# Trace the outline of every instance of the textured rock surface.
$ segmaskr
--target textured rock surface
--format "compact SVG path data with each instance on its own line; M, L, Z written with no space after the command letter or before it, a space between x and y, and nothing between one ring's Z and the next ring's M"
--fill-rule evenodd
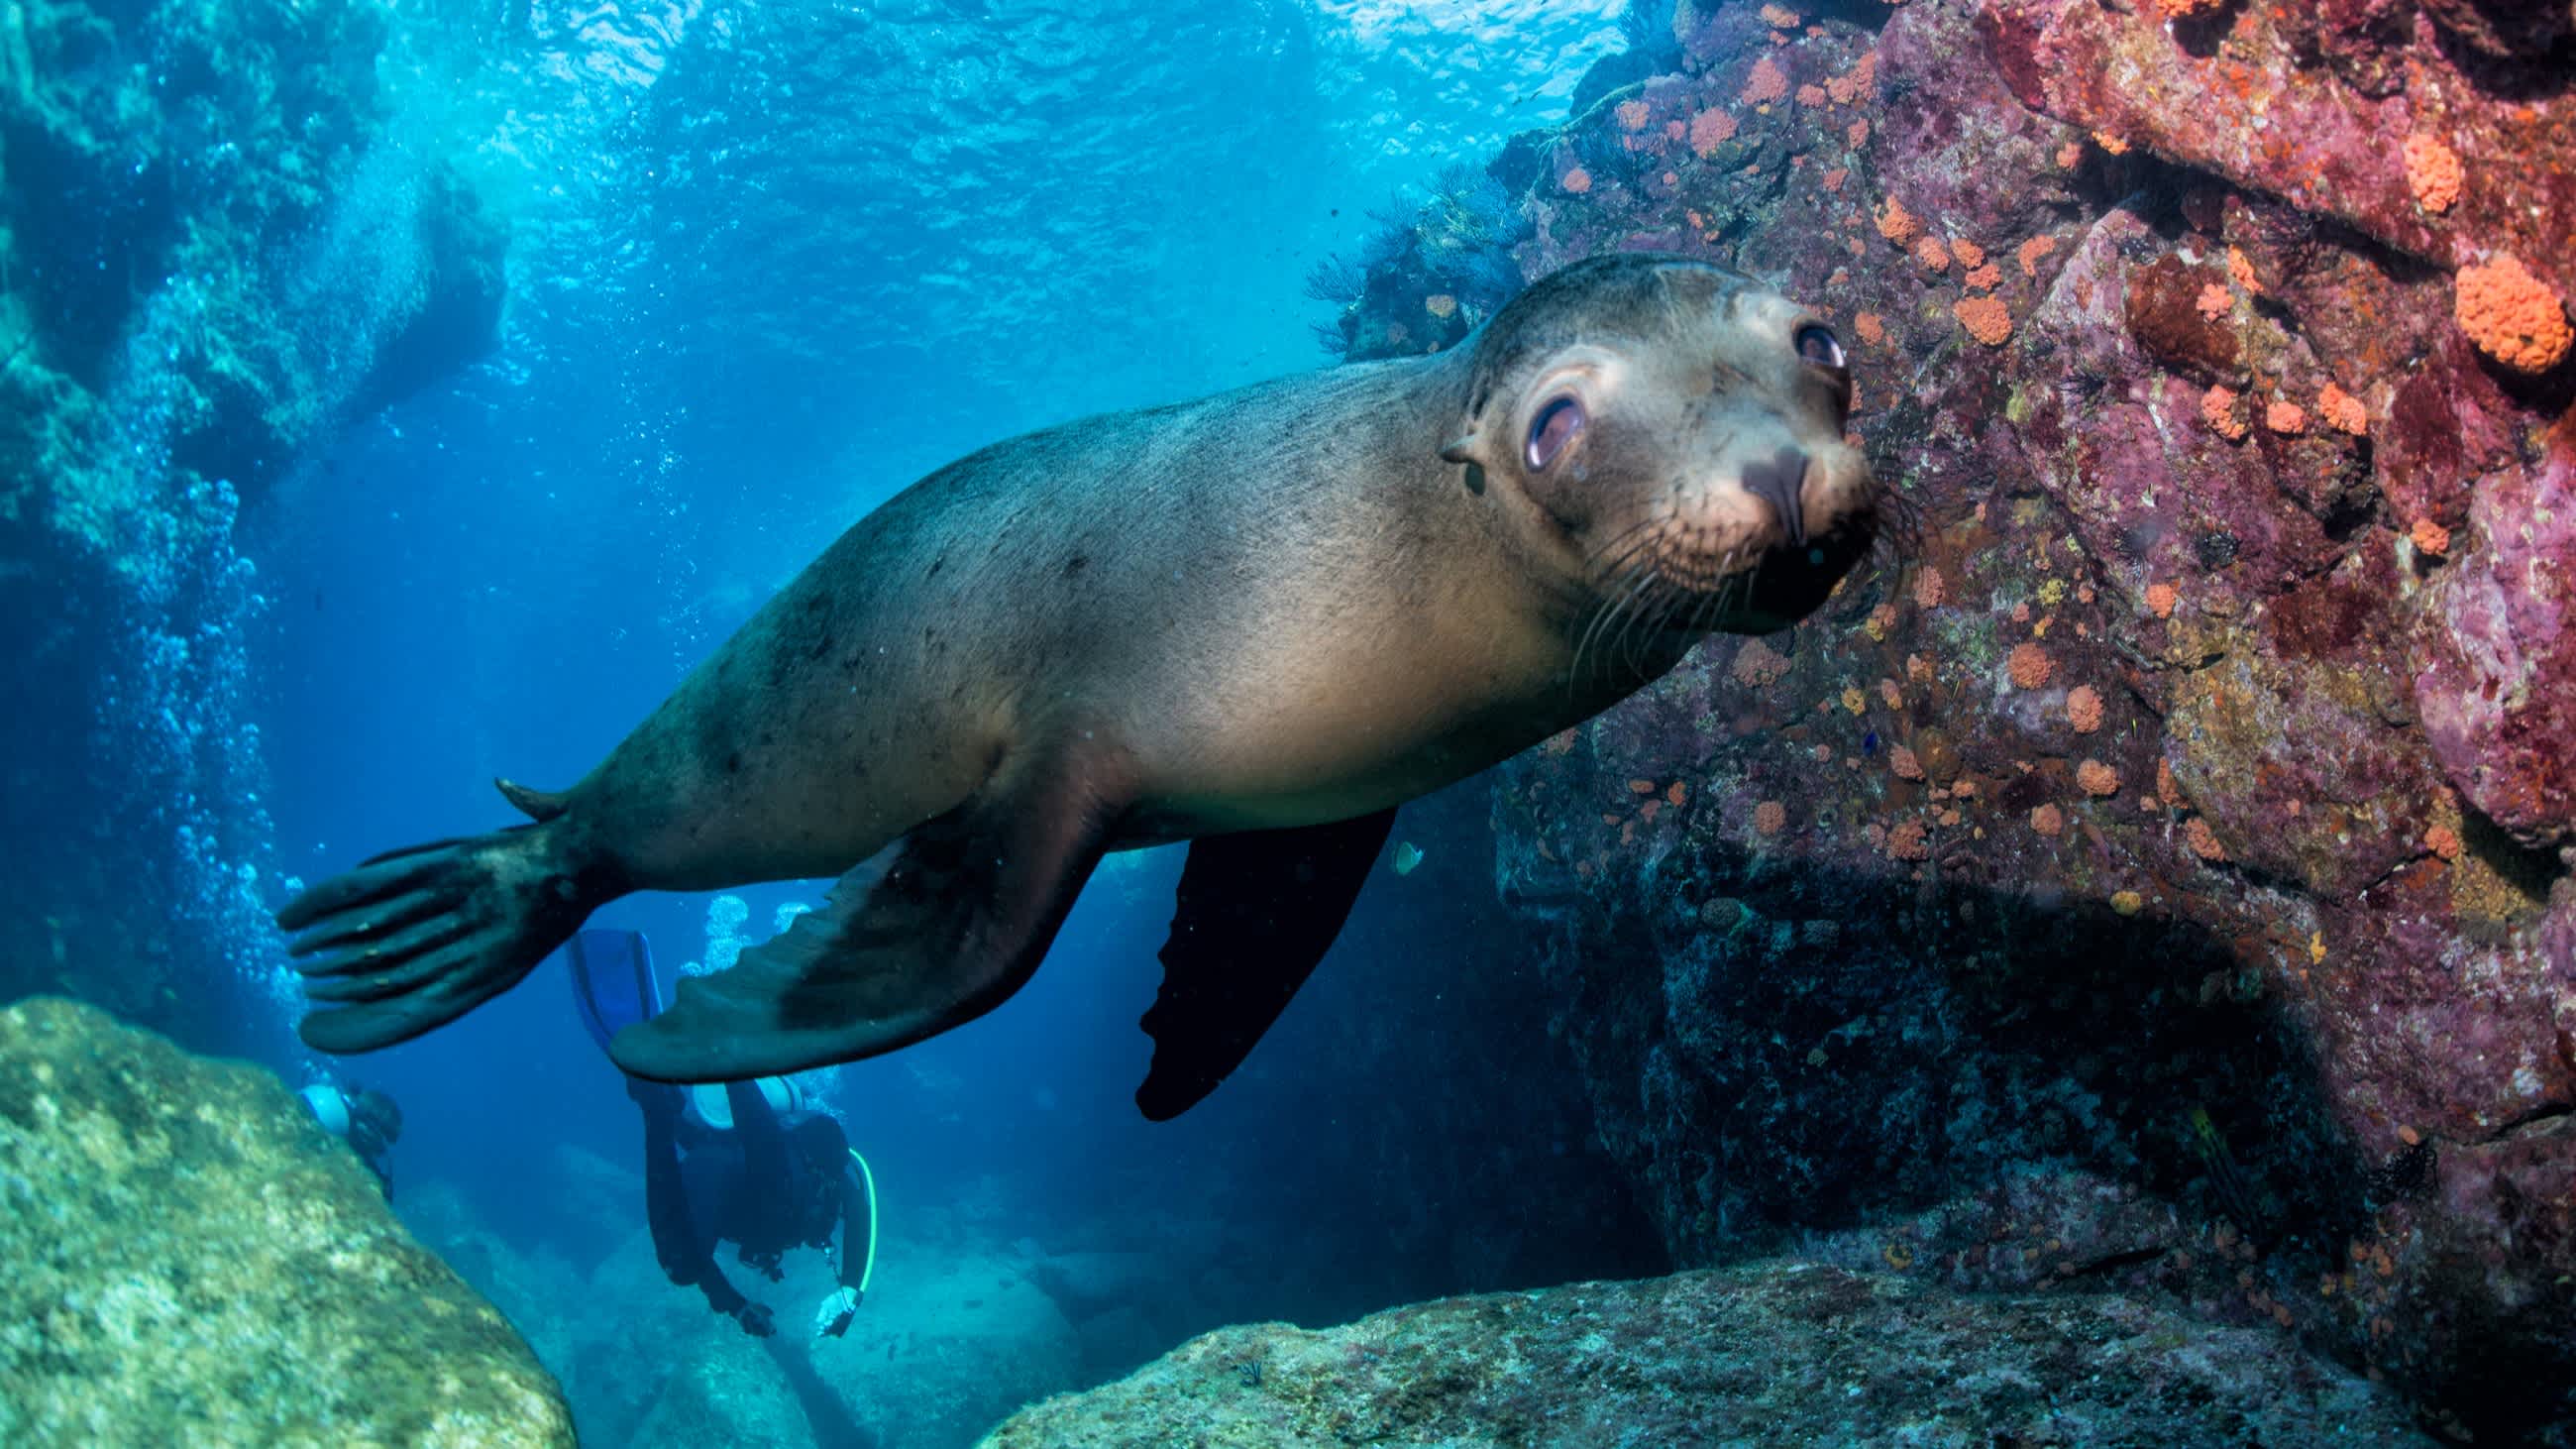
M571 1444L571 1421L555 1385L510 1326L392 1218L367 1170L322 1132L275 1077L246 1066L197 1059L84 1005L38 998L0 1012L0 1276L0 1439L12 1443L274 1443Z
M1453 1299L1390 1311L1319 1333L1276 1324L1224 1329L1197 1339L1118 1384L1038 1405L1015 1416L984 1442L995 1449L1064 1445L1291 1446L1361 1444L1597 1445L1690 1444L2144 1445L2190 1443L2425 1445L2396 1397L2254 1330L2213 1330L2115 1295L1967 1298L1937 1288L1811 1264L1774 1263L1635 1282L1581 1284L1531 1293Z
M389 8L372 0L295 4L157 0L146 5L49 4L12 9L0 41L0 132L8 142L0 186L0 399L1 518L45 520L107 548L128 547L137 511L189 475L251 485L292 461L295 448L337 407L432 377L488 346L500 303L500 234L445 167L411 160L399 180L365 172L378 148L398 147L378 66L390 42Z
M2575 1433L2576 903L2564 850L2576 837L2576 639L2567 628L2576 363L2530 371L2483 352L2457 270L2514 254L2563 311L2576 215L2576 101L2564 8L2383 3L2201 8L2053 0L1929 0L1797 10L1684 0L1668 51L1559 132L1521 137L1490 168L1507 197L1480 230L1505 237L1523 278L1604 249L1665 247L1737 265L1821 306L1851 345L1861 402L1851 425L1915 518L1904 566L1852 581L1820 616L1780 639L1712 642L1649 695L1507 767L1497 791L1502 887L1551 940L1565 1035L1583 1064L1602 1130L1685 1264L1808 1237L1855 1261L1977 1285L2100 1279L2162 1290L2219 1317L2290 1324L2491 1434ZM1355 356L1421 350L1422 328L1482 265L1430 243L1463 230L1438 209L1368 277L1343 320Z
M0 834L77 844L34 854L0 886L0 998L67 990L196 1044L245 1048L205 1026L272 1015L237 999L208 1011L208 983L246 978L244 919L258 911L237 870L266 858L258 736L242 716L244 628L262 606L254 571L234 553L234 523L330 424L469 361L492 343L501 308L504 229L392 93L414 67L381 0L56 0L0 10L0 627L14 643L0 660L0 694L41 704L0 721ZM450 3L408 8L417 31L469 45L474 24L502 8Z

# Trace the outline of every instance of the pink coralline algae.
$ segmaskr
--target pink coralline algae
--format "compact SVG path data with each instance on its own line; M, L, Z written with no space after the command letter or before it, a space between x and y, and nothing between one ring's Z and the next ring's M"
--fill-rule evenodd
M2536 847L2553 847L2576 840L2576 572L2567 562L2576 558L2576 449L2561 441L2543 466L2484 481L2472 509L2471 528L2481 546L2457 551L2434 585L2428 667L2415 679L2415 697L2432 747L2449 778L2481 813Z

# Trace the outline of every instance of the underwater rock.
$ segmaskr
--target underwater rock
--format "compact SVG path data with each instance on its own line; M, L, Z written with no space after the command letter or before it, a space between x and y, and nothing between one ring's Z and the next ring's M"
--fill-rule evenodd
M2466 800L2528 847L2554 846L2576 837L2576 575L2576 437L2538 469L2510 471L2483 481L2473 498L2462 557L2434 581L2424 634L2426 667L2416 680L2417 701L2433 751Z
M1516 199L1489 227L1527 278L1604 249L1671 248L1747 269L1832 317L1853 357L1856 434L1914 516L1902 557L1782 637L1709 643L1658 686L1499 771L1497 886L1532 925L1603 1140L1683 1265L1827 1242L1965 1287L2080 1281L2162 1294L2214 1319L2282 1325L2415 1391L2480 1439L2576 1432L2576 1237L2563 1230L2576 1094L2575 647L2565 573L2576 376L2555 352L2566 323L2528 293L2575 297L2576 129L2561 5L2527 26L2484 4L2157 7L2076 0L1923 0L1822 11L1692 0L1674 9L1679 71L1630 83L1557 131L1517 137L1491 170ZM1890 1258L1866 1246L1902 1226L1919 1235Z
M323 1133L276 1077L244 1065L198 1059L83 1004L37 998L0 1011L0 1293L0 1439L13 1443L490 1443L571 1445L572 1423L556 1385L506 1321L395 1222L366 1168Z
M9 145L0 202L0 439L1 517L48 520L111 549L127 544L118 524L192 477L223 478L247 489L293 462L300 444L347 406L399 393L480 354L495 338L505 233L442 159L408 153L377 67L393 39L388 8L368 0L218 5L162 0L144 5L53 4L28 10L0 49L0 130ZM175 479L147 476L164 462Z
M1230 1328L1201 1336L1121 1382L1024 1409L984 1440L988 1449L1179 1444L1542 1444L1567 1448L1638 1444L2042 1443L2067 1446L2170 1443L2425 1445L2397 1397L2255 1329L2214 1329L2128 1298L2097 1294L1982 1298L1808 1263L1773 1262L1719 1271L1448 1300L1395 1309L1318 1333L1279 1323Z

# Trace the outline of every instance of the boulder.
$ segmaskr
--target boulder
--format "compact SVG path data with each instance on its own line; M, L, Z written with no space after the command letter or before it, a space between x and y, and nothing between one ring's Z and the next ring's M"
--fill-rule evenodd
M1228 1328L1199 1337L1120 1382L1026 1408L984 1440L987 1449L1191 1444L1263 1446L1545 1444L1557 1449L1659 1444L2151 1445L2173 1443L2425 1446L2398 1397L2260 1331L2207 1329L2162 1309L2119 1296L2073 1293L1986 1298L1808 1263L1775 1261L1735 1269L1454 1299L1389 1310L1342 1327L1312 1332L1281 1323Z
M0 1012L0 1262L0 1441L15 1443L371 1443L572 1445L572 1422L556 1384L507 1321L395 1221L368 1170L324 1132L276 1077L247 1065L199 1059L83 1004L35 998Z

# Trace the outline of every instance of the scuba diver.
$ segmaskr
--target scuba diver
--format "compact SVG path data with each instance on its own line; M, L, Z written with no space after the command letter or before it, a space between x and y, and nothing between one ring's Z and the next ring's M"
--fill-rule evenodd
M684 1087L628 1077L626 1087L643 1111L648 1219L658 1259L674 1285L699 1287L711 1308L759 1338L776 1332L771 1310L733 1287L716 1263L715 1250L722 1240L738 1244L738 1260L779 1282L784 1253L801 1244L831 1250L834 1228L840 1231L840 1251L832 1257L839 1286L815 1310L812 1335L838 1337L847 1330L866 1292L874 1263L876 1204L872 1176L833 1115L809 1109L794 1081L777 1077ZM584 1022L603 1050L617 1029L656 1014L661 1003L644 937L633 931L584 930L565 949Z
M323 1129L346 1142L374 1174L387 1201L393 1197L388 1154L402 1131L402 1115L397 1104L386 1094L372 1088L351 1088L328 1080L306 1086L299 1095Z

